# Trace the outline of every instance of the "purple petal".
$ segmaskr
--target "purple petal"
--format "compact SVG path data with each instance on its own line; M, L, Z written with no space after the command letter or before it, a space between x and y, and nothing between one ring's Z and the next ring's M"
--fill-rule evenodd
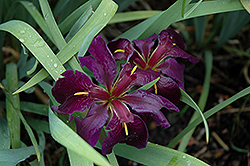
M135 48L137 48L145 59L146 63L147 62L152 48L154 45L155 41L157 37L156 33L155 35L154 33L153 35L149 37L144 39L134 40L133 43L135 44Z
M52 94L59 103L61 103L65 102L66 99L74 94L74 93L79 92L88 91L95 87L96 87L96 85L92 83L88 76L87 77L84 73L77 71L76 70L74 75L74 72L72 70L68 70L63 73L62 74L63 78L59 78L56 82L54 87L52 89Z
M166 29L168 30L163 30L159 35L159 40L162 40L162 38L165 38L163 37L169 35L172 42L172 43L176 43L178 46L179 47L183 50L185 49L185 44L183 40L183 39L180 34L178 34L175 30L171 29Z
M193 63L198 63L199 61L199 60L195 58L191 55L182 50L177 46L174 46L172 49L164 54L164 57L175 57L180 58L184 60L187 60Z
M75 118L77 130L77 133L86 141L93 147L94 147L100 135L101 130L102 128L105 124L108 119L108 108L107 104L94 104L90 109L86 117L82 119Z
M188 54L184 51L183 50L185 47L183 40L180 35L173 30L164 30L159 34L158 39L158 45L155 51L151 57L149 63L148 62L149 67L154 68L155 68L157 64L163 60L168 56L174 57L178 57L180 58L189 60L190 62L197 63L198 61L198 59L197 59L192 56Z
M139 90L135 92L130 94L128 94L126 95L121 98L120 99L130 106L132 109L133 110L140 114L150 114L155 121L160 125L163 127L169 127L169 124L167 120L160 110L160 109L164 107L168 109L171 109L171 111L178 111L178 108L172 103L168 100L164 98L151 93L146 91Z
M152 70L153 69L148 69L146 70L138 68L135 73L136 77L137 77L134 82L135 82L136 85L140 85L142 86L154 80L160 76L160 72Z
M177 83L169 77L161 76L160 80L158 81L156 85L157 85L157 92L158 92L157 94L162 96L168 99L173 103L176 105L176 103L177 105L180 99L180 95L181 96L179 87Z
M116 39L108 43L108 46L114 57L116 61L123 60L127 60L132 54L134 50L134 48L130 41L124 38L119 38L117 39ZM124 52L116 52L116 50L124 50Z
M118 77L112 89L112 96L114 97L118 97L129 90L131 88L134 86L134 80L136 79L136 75L132 74L131 76L131 71L132 69L130 64L129 62L125 64Z
M123 103L117 99L113 99L113 101L112 99L110 103L110 107L112 111L113 112L114 112L116 116L120 119L121 123L126 122L124 123L133 122L134 120L133 116L132 114L127 106Z
M63 114L71 114L76 111L82 112L84 111L92 105L95 101L95 100L87 98L89 97L87 96L81 95L77 95L75 96L73 95L69 97L58 107L59 106L52 106L52 109L58 113Z
M161 63L156 69L160 71L166 75L170 77L175 80L178 84L180 88L184 90L184 71L185 65L181 63L179 63L173 58L169 58L164 61L166 62Z
M146 147L148 138L148 133L146 125L140 117L136 115L134 115L134 122L132 123L127 123L128 131L128 136L126 136L124 128L123 128L121 123L116 116L113 116L111 120L108 124L106 129L111 131L107 132L107 136L104 140L102 146L102 153L104 154L108 154L112 152L112 149L114 145L120 142L123 143L133 146L139 149L144 148Z
M85 57L79 57L79 60L82 66L85 66L92 70L96 78L96 80L106 86L108 90L110 90L112 86L113 81L116 75L116 69L117 69L115 61L113 57L104 40L99 36L94 39L93 40L89 48L89 53L95 58Z

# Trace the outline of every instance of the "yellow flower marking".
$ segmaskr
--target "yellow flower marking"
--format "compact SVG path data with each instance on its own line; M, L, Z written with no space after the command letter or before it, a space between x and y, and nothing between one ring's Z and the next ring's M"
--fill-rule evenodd
M154 86L155 94L157 94L157 85L155 83Z
M76 92L74 95L74 96L79 95L88 95L88 92Z
M125 130L125 135L128 136L128 129L126 123L122 123Z
M118 49L114 51L114 53L118 53L119 52L124 53L125 51L126 50Z
M133 68L130 75L134 74L135 70L136 72L137 66L133 66L135 67Z

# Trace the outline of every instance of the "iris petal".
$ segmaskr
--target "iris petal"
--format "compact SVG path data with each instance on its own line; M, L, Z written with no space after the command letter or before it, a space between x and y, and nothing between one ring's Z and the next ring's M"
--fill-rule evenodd
M116 61L123 60L127 60L132 54L134 50L134 48L129 40L128 40L124 38L120 38L116 39L108 43L108 46L110 50L113 54L114 57ZM125 51L123 52L119 52L115 53L116 49L117 50L120 49Z
M153 35L147 38L143 39L142 39L131 41L135 44L135 48L140 51L140 52L144 58L146 62L148 61L151 50L154 45L155 41L157 37L156 33L155 35L154 33Z
M83 138L93 147L94 147L100 135L101 130L102 128L105 124L108 119L108 106L105 104L94 104L90 109L86 117L82 119L75 118L76 121L77 133Z
M148 114L146 115L152 114L152 118L160 125L164 127L168 127L169 125L168 121L167 120L160 110L161 108L165 107L165 108L170 110L171 111L179 111L179 110L173 103L168 100L164 98L146 91L139 90L135 92L130 94L128 94L126 95L121 98L120 99L130 106L132 109L133 110L139 114Z
M123 128L121 123L118 118L114 115L108 124L106 128L107 130L111 130L107 133L107 137L104 140L102 146L102 153L104 154L108 154L112 152L112 149L114 145L120 142L123 143L133 146L139 149L144 148L146 147L148 138L148 133L146 125L140 117L136 115L134 115L134 122L132 123L127 123L128 131L128 136L126 136L125 131L125 129Z
M89 53L95 58L87 57L79 57L79 60L82 66L86 65L90 70L92 70L95 76L96 80L106 86L108 90L110 90L112 86L113 82L117 72L117 69L115 61L110 51L107 46L105 41L100 37L102 36L99 36L94 39L93 40L89 48Z
M96 85L92 83L88 76L87 77L84 73L77 71L76 70L74 75L74 72L72 70L68 70L63 73L62 74L63 78L59 78L52 89L52 93L56 100L60 103L62 103L66 101L66 99L73 95L74 93L79 92L87 91L95 87L96 87Z
M117 99L114 99L110 101L111 105L110 104L111 109L116 115L120 120L122 124L123 123L133 122L134 118L133 120L133 116L128 107L123 103Z
M167 99L168 99L175 104L179 104L178 103L180 99L181 93L180 95L180 90L178 85L174 80L169 77L161 76L159 81L158 81L156 85L157 87L158 94L166 98Z
M158 64L157 70L161 71L161 72L175 80L178 84L180 88L182 88L184 91L184 71L185 65L181 63L179 63L173 58L168 58L170 59L166 59L165 62L164 62L159 65Z

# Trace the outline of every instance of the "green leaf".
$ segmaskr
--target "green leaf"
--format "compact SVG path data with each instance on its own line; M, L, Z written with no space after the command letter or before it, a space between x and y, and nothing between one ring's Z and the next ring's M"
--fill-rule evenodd
M12 95L8 93L5 93L6 97L6 117L8 125L9 134L10 134L11 145L13 149L18 148L20 148L21 143L20 139L20 135L21 125L20 119L17 113L18 112L20 112L20 100L19 95ZM8 63L6 66L6 86L7 91L12 92L18 87L17 65L13 63Z
M145 19L153 16L161 12L161 11L154 10L150 11L151 10L147 11L149 10L145 11L135 11L119 13L115 14L113 18L110 20L109 24L117 23L122 22L132 21Z
M202 2L204 0L199 0L198 2L194 3L194 4L189 10L185 12L184 17L185 18L189 16Z
M91 0L89 1L88 1L82 5L73 12L65 19L59 24L59 28L60 28L62 33L65 34L69 31L74 24L86 10L88 10L90 6L94 9L92 10L96 10L96 9L101 2L101 0Z
M167 166L165 165L173 166L171 165L180 166L190 165L195 166L207 166L209 165L203 162L204 161L199 160L196 158L184 153L173 149L158 145L152 143L148 143L146 148L140 149L134 148L136 147L129 146L125 144L118 144L114 146L114 150L115 154L126 158L130 160L135 161L142 164L152 166L156 165L159 166Z
M210 51L205 51L205 58L206 70L204 82L202 92L198 102L198 106L203 112L207 101L208 96L210 87L210 81L212 69L212 60L213 62L212 52ZM185 151L187 145L195 129L194 127L188 134L184 136L178 148L179 151ZM189 124L193 122L198 116L199 118L199 112L194 112L193 116L192 117L189 122Z
M226 12L230 11L243 10L243 8L241 4L238 0L226 0L206 1L202 2L196 9L185 18L183 18L181 13L182 11L182 1L178 0L170 7L166 10L146 20L134 27L130 29L118 37L124 37L129 39L130 40L141 38L145 38L148 37L154 33L159 34L162 30L167 28L173 23L179 21L196 17L206 15L218 13ZM190 4L185 7L187 11L192 8L195 4ZM191 1L192 0L187 0L186 3L190 3Z
M1 139L0 144L0 150L5 150L10 148L10 139L9 135L8 126L6 120L0 116L0 141Z
M28 112L29 112L41 115L48 116L48 105L33 103L34 102L21 101L20 104L21 110Z
M56 80L60 77L60 73L61 73L66 70L65 69L59 60L47 44L43 39L31 26L26 23L22 21L17 20L13 20L7 22L0 25L0 30L3 30L8 32L15 36L19 41L23 43L36 58L43 66L52 77L52 78Z
M52 94L52 90L51 92L52 86L46 82L43 81L39 83L39 84L47 95L48 95L53 104L54 105L60 106L58 105L61 105L57 102Z
M92 14L92 10L91 5L80 17L74 24L68 33L65 39L68 42L80 29L86 22L93 13Z
M31 147L27 147L23 148L15 149L1 150L0 153L0 165L3 166L16 166L19 162L23 161L30 156L35 153L34 148L32 145Z
M22 4L32 17L39 26L51 41L53 42L53 39L50 33L49 28L48 28L46 23L44 19L40 13L37 9L32 2L26 1L18 1L18 3Z
M70 164L73 166L93 166L93 162L85 158L84 158L80 155L72 150L67 148L68 156L69 156Z
M26 116L27 117L25 117L28 123L31 127L37 131L41 131L46 133L50 133L49 124L47 121L36 119ZM40 125L37 125L38 124Z
M58 59L64 64L65 63L70 59L77 53L81 46L82 42L94 28L98 26L100 28L96 33L95 35L100 32L102 28L106 25L113 16L114 15L117 8L117 6L113 1L109 0L103 0L95 12L90 18L78 32L57 55ZM48 75L44 69L42 69L34 76L22 87L15 92L16 93L14 94L19 93L28 88L38 83L47 77ZM75 63L78 63L75 59Z
M247 12L250 13L250 1L248 0L240 0L241 3Z
M159 76L158 78L157 78L154 80L144 85L137 90L147 90L153 86L153 85L157 83L160 78Z
M50 8L49 4L47 0L39 0L40 5L43 15L45 19L45 21L50 32L51 37L52 36L54 44L56 45L59 50L60 50L66 45L66 41L65 41L61 32L59 29L55 20L52 12Z
M77 134L62 121L53 113L51 109L49 109L49 121L51 134L53 138L68 149L89 160L93 162L98 165L110 166L110 165L106 159L93 148L86 142Z
M40 162L41 156L41 154L39 150L38 144L35 137L33 132L29 125L23 116L21 112L16 111L16 112L24 125L25 128L30 138L35 150L37 157L38 161Z
M202 118L203 121L205 126L206 134L206 141L208 144L209 140L209 130L208 125L206 119L203 114L199 107L186 92L181 89L180 90L181 94L181 98L180 100L193 108L199 113Z
M236 94L228 99L212 108L204 113L205 118L207 119L225 107L238 99L247 95L250 93L250 87L248 87L241 91ZM174 138L168 146L171 147L176 144L179 140L191 130L202 122L202 119L199 117L196 119L190 124L180 133Z

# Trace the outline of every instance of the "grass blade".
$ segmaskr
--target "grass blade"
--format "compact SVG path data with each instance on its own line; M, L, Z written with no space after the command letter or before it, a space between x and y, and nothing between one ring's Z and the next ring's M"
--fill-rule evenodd
M18 112L20 112L20 102L19 95L11 95L7 93L5 93L6 97L6 115L8 126L9 133L10 135L11 147L14 149L20 148L21 144L20 137L21 124L20 119L17 113ZM6 89L10 92L12 92L17 89L18 85L18 79L17 68L16 64L12 63L10 63L6 65Z
M116 10L117 10L117 6L113 1L109 0L103 0L95 12L90 18L78 32L57 55L58 59L64 64L76 54L80 48L83 40L84 41L85 40L89 33L93 34L93 37L98 33L100 32L102 28L106 25L113 16L114 15ZM44 79L49 75L42 69L23 86L14 93L19 93L28 88L38 83ZM74 63L79 65L79 64L76 59ZM95 35L92 31L96 32ZM95 27L99 27L96 30Z
M187 93L180 88L181 95L181 99L180 100L193 108L199 113L202 118L205 128L206 132L206 141L208 144L209 140L209 130L208 125L206 119L203 114L200 108L199 107L192 99Z
M84 158L80 155L68 148L67 149L67 150L70 162L72 166L84 166L82 165L87 166L93 166L93 162Z
M250 13L250 4L249 0L240 0L241 3L247 12Z
M196 17L206 15L225 12L240 10L244 9L239 1L235 0L226 0L206 1L202 2L192 13L185 18L184 19L181 15L182 7L182 1L181 0L177 1L170 7L166 10L146 20L134 27L130 29L118 37L123 37L132 40L140 38L144 38L148 37L154 33L159 34L162 30L167 28L173 23L179 21ZM188 10L192 8L194 4L191 4L187 5L186 10ZM191 1L192 0L187 0L186 3L190 3Z
M27 147L23 148L15 149L1 150L0 153L0 165L3 166L16 166L19 162L23 161L27 158L33 154L34 154L35 150L34 152L34 148L32 145L31 147Z
M43 66L46 70L52 77L52 78L56 80L60 77L60 73L61 73L66 70L65 69L59 60L47 44L43 39L31 26L26 23L22 21L14 20L12 20L0 25L0 30L3 30L8 32L15 36L19 41L23 43L36 58Z
M136 162L140 163L144 165L155 166L155 165L160 166L167 166L165 165L173 166L171 165L178 166L184 166L188 165L197 166L207 166L209 165L203 162L204 161L199 160L196 158L182 152L180 152L176 150L162 146L154 144L149 142L146 148L140 149L124 144L118 144L114 146L114 150L115 154L123 157ZM98 148L100 148L100 144L97 144Z
M210 81L212 69L212 63L213 59L211 51L205 51L205 55L206 69L205 78L202 91L198 104L202 111L203 113L206 104L209 92L210 86ZM185 151L185 150L190 139L195 129L194 127L188 134L184 136L178 148L179 151ZM190 120L189 124L193 122L195 119L199 117L199 113L195 111L191 119Z
M51 35L53 39L54 43L60 51L66 44L66 41L65 41L61 32L59 29L55 20L52 12L50 8L49 4L47 0L39 0L40 5L43 15L45 19L45 21L49 29Z
M5 119L0 116L0 141L1 139L0 144L0 150L5 150L10 148L10 137L8 129L8 125Z
M160 13L162 11L153 10L151 11L135 11L119 13L115 14L113 18L110 20L109 24L117 23L122 22L132 21L145 19L153 16Z
M242 97L243 97L249 94L250 92L250 87L248 87L241 91L236 94L228 99L212 108L204 113L205 118L207 119L225 107L235 101ZM168 147L172 147L173 146L185 135L191 130L202 122L202 119L199 117L196 119L190 124L180 133L172 140L168 146Z

